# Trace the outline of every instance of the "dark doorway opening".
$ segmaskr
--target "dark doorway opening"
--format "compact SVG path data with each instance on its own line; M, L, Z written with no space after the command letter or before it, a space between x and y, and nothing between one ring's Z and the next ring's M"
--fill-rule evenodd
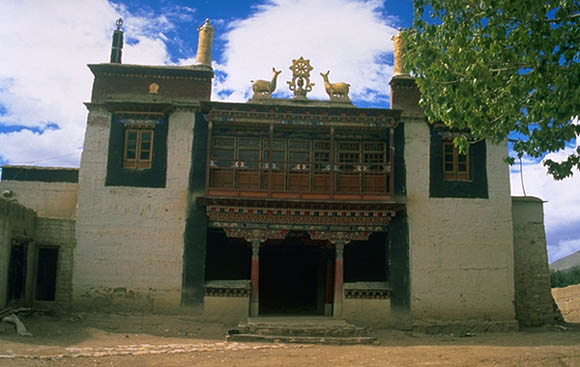
M58 253L59 249L55 247L41 247L38 251L38 264L37 269L36 292L36 299L44 301L54 301L56 292L57 269L58 259Z
M210 228L207 234L205 277L205 281L220 280L239 280L250 279L251 248L247 241L239 238L228 238L223 230Z
M353 241L345 246L344 251L344 282L378 281L385 282L389 280L389 273L388 260L389 256L386 236L386 232L373 232L367 241Z
M325 288L332 285L326 284L326 272L333 270L327 268L327 259L330 250L324 247L318 242L298 236L279 241L269 241L260 247L259 311L260 315L292 314L303 315L324 315Z
M20 239L14 239L12 243L8 273L7 295L8 301L15 301L22 300L25 296L26 273L27 269L27 263L28 241Z

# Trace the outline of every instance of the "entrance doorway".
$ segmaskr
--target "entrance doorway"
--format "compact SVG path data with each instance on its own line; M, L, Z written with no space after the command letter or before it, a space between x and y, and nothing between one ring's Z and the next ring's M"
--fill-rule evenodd
M41 247L38 251L37 276L36 285L36 300L49 301L54 301L56 293L57 268L58 262L58 255L59 249L55 247Z
M7 296L7 302L24 300L25 295L25 291L27 267L28 240L19 238L12 239L12 243L8 271Z
M329 266L328 257L335 255L330 249L323 246L317 241L311 241L307 238L299 236L283 240L266 242L260 249L259 310L259 315L323 315L327 287L332 289L333 284L329 284L328 279L334 279L328 276L333 269Z

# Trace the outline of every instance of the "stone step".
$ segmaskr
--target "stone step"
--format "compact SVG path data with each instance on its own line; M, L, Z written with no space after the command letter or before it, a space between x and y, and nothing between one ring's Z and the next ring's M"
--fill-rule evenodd
M246 334L231 334L226 337L227 342L260 342L283 343L314 344L350 345L363 344L377 344L377 338L373 336L347 337L335 337L313 336L300 336L278 335L268 335Z
M370 329L363 328L350 324L343 320L339 320L327 318L265 318L251 318L246 321L239 324L237 329L232 331L232 335L237 334L267 336L277 336L300 337L347 338L370 337Z

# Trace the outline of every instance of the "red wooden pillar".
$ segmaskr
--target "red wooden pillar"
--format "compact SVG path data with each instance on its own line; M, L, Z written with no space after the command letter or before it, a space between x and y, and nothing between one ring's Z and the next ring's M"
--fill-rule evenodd
M334 293L332 278L332 259L329 253L327 257L325 265L326 266L325 271L325 291L324 312L324 316L332 316L332 308Z
M251 282L250 305L250 317L258 316L259 312L259 252L261 240L257 239L252 239L251 243L252 247L251 274Z
M345 242L343 241L337 241L335 245L336 250L335 261L335 268L334 291L334 298L333 317L341 317L343 309L344 289L343 253Z

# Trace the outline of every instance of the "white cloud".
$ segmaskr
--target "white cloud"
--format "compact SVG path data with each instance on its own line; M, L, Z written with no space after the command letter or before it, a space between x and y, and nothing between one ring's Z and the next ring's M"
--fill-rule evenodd
M78 165L86 121L87 110L82 103L89 100L93 76L85 64L109 62L111 39L116 19L123 16L129 37L124 49L124 63L161 64L168 60L167 51L159 33L171 29L171 24L166 18L149 15L139 17L131 14L122 6L116 6L105 0L78 1L74 0L2 0L0 4L0 43L4 52L0 60L0 104L5 111L0 117L0 125L12 126L13 132L0 134L0 158L11 163L21 163L34 162L39 165ZM43 130L49 124L58 124L59 130ZM17 127L36 128L35 132Z
M550 263L558 259L560 259L580 250L580 238L575 240L567 240L561 241L556 245L552 246L548 246L548 250L551 254L553 259Z
M272 67L283 71L278 80L278 95L290 96L286 81L291 79L290 63L301 56L309 60L314 69L311 74L311 82L317 84L308 97L318 99L328 99L320 73L330 70L330 82L346 82L351 84L350 94L351 98L370 102L385 101L393 68L384 61L384 57L393 50L391 38L397 31L387 23L391 20L380 14L383 1L311 0L272 0L257 7L256 12L248 18L230 23L227 32L221 36L225 42L224 59L221 65L215 65L216 70L225 72L223 80L216 79L214 90L214 99L226 99L232 101L244 101L251 97L251 80L261 79L270 80Z
M580 172L576 169L573 176L560 181L555 181L551 176L547 175L547 169L542 163L524 159L523 166L524 187L527 195L539 197L545 201L544 206L545 225L548 239L548 252L550 263L573 252L580 249L580 235ZM516 168L511 173L511 189L512 195L523 196L519 168L516 164ZM569 147L558 152L549 154L544 158L561 161L577 148ZM576 146L580 144L577 139Z

